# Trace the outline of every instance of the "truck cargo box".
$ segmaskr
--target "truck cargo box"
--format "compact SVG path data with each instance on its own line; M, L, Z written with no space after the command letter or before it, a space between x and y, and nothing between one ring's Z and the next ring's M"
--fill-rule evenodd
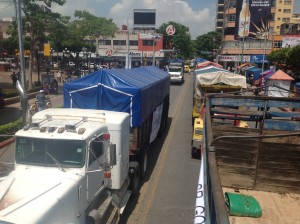
M130 69L102 69L80 79L64 84L64 107L71 108L97 109L115 111L126 112L130 114L131 118L131 127L135 127L140 126L157 107L162 104L165 97L169 95L170 89L170 75L166 72L153 66Z

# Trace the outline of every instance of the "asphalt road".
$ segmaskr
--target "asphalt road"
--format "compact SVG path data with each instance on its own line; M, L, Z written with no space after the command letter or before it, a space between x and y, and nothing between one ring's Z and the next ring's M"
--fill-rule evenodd
M192 76L186 75L185 82L182 86L176 85L171 85L171 98L169 116L169 130L164 136L156 141L150 146L149 161L150 168L142 185L138 197L130 202L122 218L121 223L136 224L144 223L151 224L161 223L168 224L184 224L193 223L194 215L194 209L197 185L200 165L200 161L190 157L192 130L192 123L191 119L192 109Z

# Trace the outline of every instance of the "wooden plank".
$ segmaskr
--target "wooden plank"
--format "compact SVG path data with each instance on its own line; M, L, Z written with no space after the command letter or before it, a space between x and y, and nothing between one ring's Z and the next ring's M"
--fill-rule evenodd
M233 97L234 98L210 98L212 107L215 106L225 106L230 107L237 106L254 107L264 107L265 103L263 100L248 99L244 99L236 97L237 98Z
M241 188L252 189L254 181L253 180L253 175L250 174L246 175L241 175L237 173L224 173L223 171L219 171L220 178L222 186L232 187Z
M240 110L234 109L227 109L216 107L214 108L212 108L211 112L214 114L225 114L241 116L263 116L263 111L245 110L238 109ZM217 115L212 115L215 116ZM229 118L230 120L230 117Z
M300 130L300 122L298 121L292 121L283 120L285 121L280 120L266 119L264 123L264 129L277 130L287 131Z
M298 98L298 100L295 98L291 98L290 101L285 101L287 100L282 101L278 100L268 100L267 105L269 107L277 107L277 108L281 107L296 108L300 108L300 98Z
M277 117L290 118L300 118L300 112L293 112L277 111L269 111L268 114L273 117Z

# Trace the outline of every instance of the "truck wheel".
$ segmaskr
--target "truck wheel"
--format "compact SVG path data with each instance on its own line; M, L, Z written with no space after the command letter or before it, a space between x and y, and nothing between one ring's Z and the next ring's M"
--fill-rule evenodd
M143 179L144 179L147 169L148 163L148 150L149 146L144 148L143 147L142 153L141 151L139 158L140 156L139 160L140 168L140 178Z
M140 177L140 167L138 163L136 163L134 167L130 167L130 183L129 188L132 192L131 196L134 197L138 194L139 189Z
M197 159L201 159L201 157L200 150L194 147L192 147L191 152L191 157Z

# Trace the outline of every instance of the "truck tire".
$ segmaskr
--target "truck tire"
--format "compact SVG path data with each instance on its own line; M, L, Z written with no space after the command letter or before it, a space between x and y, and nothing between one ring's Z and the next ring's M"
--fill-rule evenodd
M148 152L149 146L145 147L144 147L140 153L139 157L140 171L140 178L143 179L144 179L147 169L148 163Z
M132 162L131 161L129 170L130 182L129 188L132 192L131 197L135 197L138 193L139 192L140 176L140 167L138 162Z
M194 147L192 147L191 150L191 157L195 159L201 159L201 155L200 150Z

